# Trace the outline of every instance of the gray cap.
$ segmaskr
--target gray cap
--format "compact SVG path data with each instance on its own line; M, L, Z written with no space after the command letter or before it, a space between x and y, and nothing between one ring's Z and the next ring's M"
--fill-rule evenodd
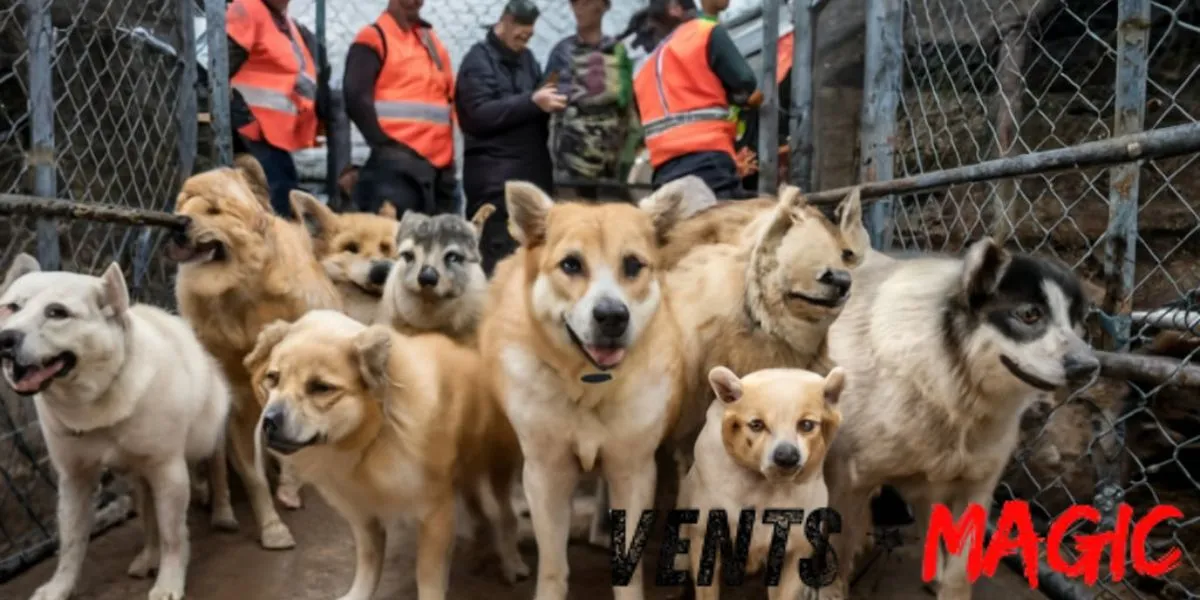
M532 0L509 0L504 9L503 14L512 16L514 21L522 25L534 25L540 14L538 7L534 4Z

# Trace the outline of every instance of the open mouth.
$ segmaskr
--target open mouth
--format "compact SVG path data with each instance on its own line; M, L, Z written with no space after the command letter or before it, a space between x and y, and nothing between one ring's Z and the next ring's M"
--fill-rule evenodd
M1015 361L1004 355L1000 355L1000 359L1002 363L1013 375L1025 383L1040 390L1048 392L1054 392L1059 387L1028 373L1021 369Z
M584 344L569 325L565 326L569 336L572 341L596 368L605 371L612 369L620 365L626 355L626 348L615 344L607 345Z
M70 373L77 363L77 357L71 352L64 352L46 360L39 364L31 365L22 364L13 359L5 358L3 362L3 370L6 381L16 393L25 396L35 395L44 391L55 379L63 377Z
M195 263L224 261L227 257L226 250L224 244L216 240L210 240L193 243L189 241L184 242L173 238L168 243L166 249L167 255L170 260L180 263Z
M303 442L296 442L292 440L281 437L273 431L265 433L267 447L272 450L283 455L291 455L305 448L318 444L320 436L314 436L308 440Z
M829 298L821 298L812 296L798 292L788 292L786 296L790 299L800 300L813 305L829 308L837 308L841 306L845 303L849 296L848 294Z

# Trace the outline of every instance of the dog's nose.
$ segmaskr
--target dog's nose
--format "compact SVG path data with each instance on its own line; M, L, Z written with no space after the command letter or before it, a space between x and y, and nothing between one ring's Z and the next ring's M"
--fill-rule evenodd
M22 332L14 330L5 330L0 332L0 356L12 356L20 345L24 336Z
M171 235L170 241L179 246L185 246L190 243L190 239L186 229L175 230Z
M264 435L269 438L283 429L284 411L280 405L272 405L267 408L263 416L263 425L262 427Z
M624 303L610 298L601 298L593 308L593 318L601 334L607 337L613 338L622 336L626 331L629 320L629 311Z
M836 269L826 269L817 280L821 283L832 286L838 290L839 294L844 295L848 292L851 286L852 278L850 272L846 270Z
M439 280L438 272L433 268L429 266L423 266L418 273L418 283L423 287L431 287L436 286Z
M791 443L787 444L781 444L776 447L772 455L773 462L778 466L784 468L794 468L800 463L801 455L799 448Z
M1088 355L1084 355L1068 354L1063 361L1063 366L1065 374L1068 379L1077 381L1089 379L1099 371L1100 367L1100 363L1094 356Z
M393 265L390 261L382 260L372 262L368 275L369 282L373 285L380 286L384 285Z

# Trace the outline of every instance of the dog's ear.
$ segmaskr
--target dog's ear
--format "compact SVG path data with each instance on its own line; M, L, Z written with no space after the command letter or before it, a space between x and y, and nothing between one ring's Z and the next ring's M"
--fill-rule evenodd
M332 210L311 194L298 190L292 190L289 194L289 200L293 212L297 218L305 227L311 237L315 240L327 241L336 231L336 215Z
M404 213L400 220L397 230L397 239L412 235L412 232L423 223L429 220L430 216L411 210Z
M974 306L985 297L995 292L1011 263L1011 254L990 237L986 237L971 245L967 250L963 265L962 276L962 288L965 300L969 306Z
M372 325L357 335L353 343L359 362L360 373L368 387L373 391L381 395L389 384L388 369L392 340L392 332L389 327L382 325Z
M270 190L266 174L258 160L248 153L243 153L236 156L234 162L234 168L253 193L261 206L269 213L274 213L270 200Z
M0 286L0 294L7 290L9 286L19 278L29 273L41 271L41 267L36 258L26 253L19 253L10 266Z
M764 234L764 239L779 237L786 233L792 226L801 222L808 218L807 208L808 204L807 199L798 187L786 184L780 187L775 215Z
M851 193L839 204L836 210L839 220L839 229L844 240L850 245L852 250L860 254L865 253L870 244L869 236L863 221L863 212L860 187L855 187Z
M102 284L102 307L108 317L113 318L124 319L130 306L130 297L120 264L113 261L101 276Z
M743 390L741 382L734 372L723 366L716 366L708 373L708 379L711 386L717 397L725 403L734 403L742 397Z
M664 185L638 203L639 208L651 214L660 245L666 243L666 234L678 223L691 217L700 212L717 204L717 198L709 186L700 178L692 174L672 181Z
M845 386L845 372L843 368L839 367L834 367L826 376L824 380L824 387L823 391L824 399L827 405L832 406L837 405Z
M475 231L477 237L482 236L483 228L488 218L496 211L496 207L488 202L480 206L470 220L472 226Z
M378 216L392 219L396 219L398 215L395 206L392 202L385 200L377 212Z
M274 321L263 328L257 337L253 349L244 357L243 364L251 374L256 372L263 362L266 361L274 347L280 343L286 336L291 326L288 321L280 319Z
M526 247L536 246L544 242L546 233L546 221L550 210L553 205L553 200L535 184L522 181L508 181L505 186L505 199L509 220L508 228L510 233L517 242Z

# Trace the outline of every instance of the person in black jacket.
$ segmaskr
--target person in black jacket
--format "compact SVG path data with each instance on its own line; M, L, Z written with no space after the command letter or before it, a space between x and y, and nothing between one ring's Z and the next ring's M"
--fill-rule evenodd
M527 47L539 12L530 0L511 0L505 8L501 18L488 32L485 40L475 44L463 58L457 77L455 100L459 124L464 136L463 188L466 196L467 214L472 214L485 203L492 203L498 211L485 224L480 243L483 269L490 275L496 262L515 250L516 244L508 233L504 189L506 181L523 180L536 184L548 193L553 193L553 167L548 147L549 114L565 109L567 98L556 91L552 82L542 82L542 68Z

